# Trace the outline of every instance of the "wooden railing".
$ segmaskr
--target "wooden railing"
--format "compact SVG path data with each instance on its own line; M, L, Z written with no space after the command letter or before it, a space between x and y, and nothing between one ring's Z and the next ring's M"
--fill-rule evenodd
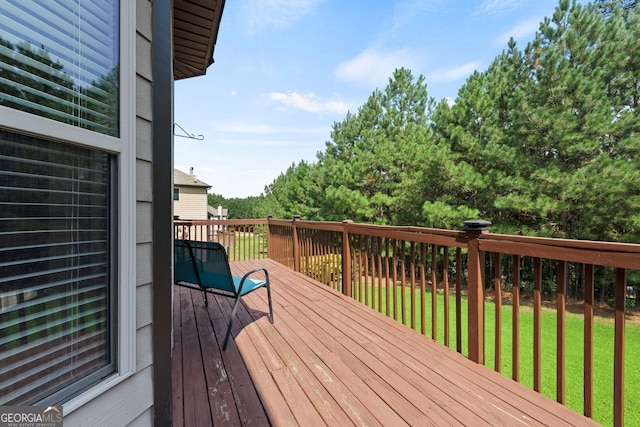
M269 237L247 246L268 248L268 257L307 275L456 350L478 363L490 365L498 372L509 371L513 380L522 381L521 356L525 350L533 352L531 387L543 393L543 347L555 347L555 360L544 360L546 364L555 364L555 399L567 405L567 330L566 326L568 293L582 304L582 342L569 344L582 346L582 361L570 360L571 365L582 364L582 411L588 417L594 416L594 375L611 375L613 396L597 396L599 404L607 397L611 401L612 425L624 426L625 362L625 321L627 297L627 276L640 270L640 245L491 234L483 221L470 221L462 231L368 225L364 224L306 221L295 218L291 220L265 220L195 223L189 223L189 236L203 236L205 232L193 227L203 226L210 237L210 227L233 224L233 230L262 230L256 235ZM594 347L605 345L594 340L595 287L604 285L608 280L614 284L612 316L615 327L613 342L613 372L594 372ZM549 305L553 305L555 317L555 342L543 341L542 317ZM531 349L521 347L521 315L533 311ZM505 302L510 301L511 315L503 316ZM181 237L178 229L187 225L176 222L176 237ZM266 255L258 251L255 257Z
M268 230L267 219L255 219L253 220L230 220L174 221L174 239L186 239L203 241L218 242L225 247L230 261L239 260L268 258Z

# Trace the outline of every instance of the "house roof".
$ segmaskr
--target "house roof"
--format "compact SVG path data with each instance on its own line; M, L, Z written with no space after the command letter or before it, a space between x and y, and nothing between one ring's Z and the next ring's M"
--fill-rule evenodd
M183 186L200 187L211 188L211 185L208 184L198 179L197 179L195 175L190 175L179 170L174 168L174 186Z
M213 55L225 2L225 0L174 0L173 21L174 49L174 80L204 75L208 67L214 62Z

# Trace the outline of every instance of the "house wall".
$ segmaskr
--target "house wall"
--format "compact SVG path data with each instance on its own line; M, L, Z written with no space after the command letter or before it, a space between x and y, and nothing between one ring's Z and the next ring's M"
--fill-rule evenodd
M178 215L180 220L207 220L207 193L205 187L176 186L180 190L179 200L174 201L174 215Z
M136 217L135 248L136 280L129 285L135 287L135 335L132 339L136 356L134 372L121 382L64 417L64 426L80 425L95 426L154 425L153 405L154 401L152 339L153 335L152 322L152 196L152 54L152 2L148 0L136 0L136 120L135 140L130 143L135 144L136 160Z

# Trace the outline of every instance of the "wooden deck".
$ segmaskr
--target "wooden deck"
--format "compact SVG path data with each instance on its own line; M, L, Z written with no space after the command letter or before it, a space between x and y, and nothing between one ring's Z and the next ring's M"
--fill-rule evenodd
M222 297L210 298L209 307L205 308L200 292L176 286L174 296L173 417L175 426L236 425L274 425L331 426L364 425L370 426L433 425L508 425L589 426L597 423L487 368L474 363L457 353L311 279L270 260L232 262L234 274L241 274L259 265L267 268L271 276L275 324L270 324L267 317L266 291L259 290L245 297L226 353L221 350L231 306L229 300Z

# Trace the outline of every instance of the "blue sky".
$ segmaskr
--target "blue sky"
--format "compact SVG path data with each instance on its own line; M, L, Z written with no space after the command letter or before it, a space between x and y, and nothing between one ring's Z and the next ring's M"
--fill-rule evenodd
M411 69L414 76L424 75L428 86L428 94L438 100L455 98L458 90L474 70L484 71L505 48L512 35L521 49L532 39L542 19L552 14L559 0L227 0L214 54L215 61L205 76L179 81L175 84L175 121L190 133L205 136L201 141L175 137L175 167L187 173L192 166L196 176L212 186L210 192L229 197L259 196L267 186L291 165L302 160L315 162L317 152L324 151L333 123L342 121L348 111L356 112L376 88L384 89L394 69L404 67Z

